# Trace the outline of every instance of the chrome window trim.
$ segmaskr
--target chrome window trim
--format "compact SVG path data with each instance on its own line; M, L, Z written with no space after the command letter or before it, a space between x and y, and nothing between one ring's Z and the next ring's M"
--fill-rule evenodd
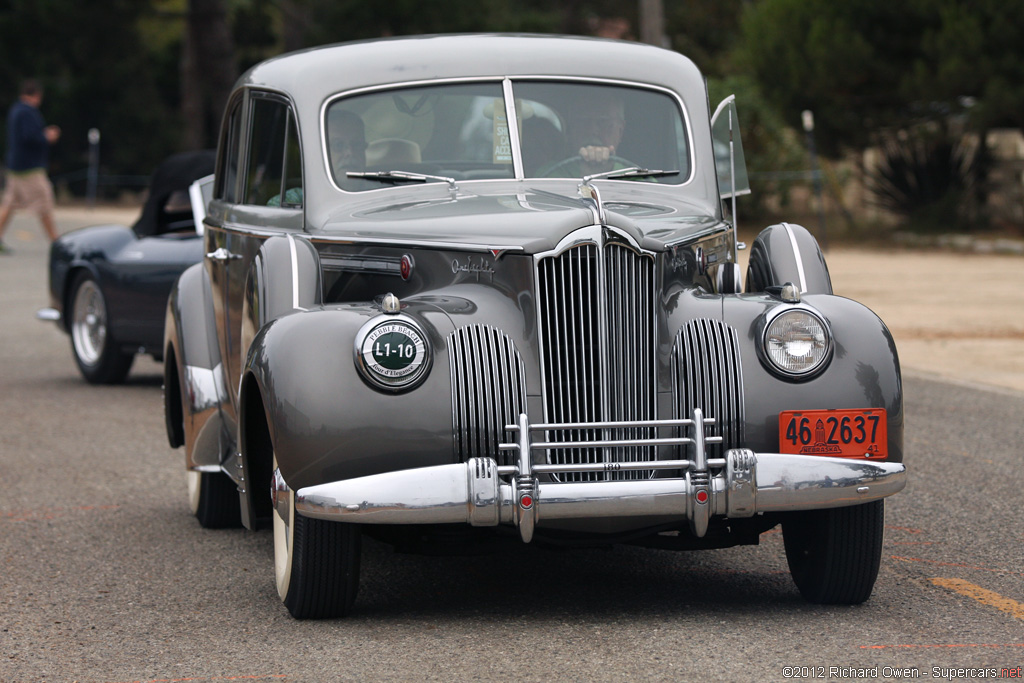
M515 100L512 82L509 77L505 77L502 82L503 94L506 116L512 152L514 177L517 181L525 179L520 143L518 117L514 104Z
M319 109L320 144L323 169L332 187L345 194L359 195L395 188L391 187L357 191L349 191L342 188L336 183L330 170L330 159L327 141L327 110L338 100L374 92L435 85L475 83L496 83L501 85L510 129L510 135L514 136L513 153L514 178L469 180L459 182L486 183L515 181L525 181L518 135L518 120L514 105L515 83L522 81L535 81L600 84L659 92L668 96L676 103L682 116L687 145L689 172L685 180L677 184L666 184L666 187L681 188L690 185L696 177L696 158L693 133L689 111L681 97L673 90L663 86L637 81L584 76L508 74L502 76L488 76L428 79L409 81L398 81L388 84L363 87L340 92L326 99ZM635 183L629 180L601 179L604 182ZM568 178L541 178L541 180L580 180Z

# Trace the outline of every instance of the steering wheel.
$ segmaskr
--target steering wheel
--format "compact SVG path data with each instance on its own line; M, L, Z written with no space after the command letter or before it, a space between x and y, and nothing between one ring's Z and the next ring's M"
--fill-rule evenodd
M588 174L581 173L573 174L563 174L562 171L569 168L574 164L578 164L580 169L589 162L586 162L581 155L573 155L558 162L549 168L544 173L544 177L562 177L568 175L575 177L581 177ZM614 155L610 155L606 161L600 162L599 166L607 166L607 170L613 170L617 163L622 168L636 167L640 165L620 156Z

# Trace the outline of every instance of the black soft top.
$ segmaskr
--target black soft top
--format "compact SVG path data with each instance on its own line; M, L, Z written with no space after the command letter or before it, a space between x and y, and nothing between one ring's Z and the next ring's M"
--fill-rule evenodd
M195 229L188 194L189 185L197 179L213 173L215 165L215 150L201 150L174 154L163 161L157 166L151 177L148 197L139 218L132 228L139 237L150 236L185 229Z

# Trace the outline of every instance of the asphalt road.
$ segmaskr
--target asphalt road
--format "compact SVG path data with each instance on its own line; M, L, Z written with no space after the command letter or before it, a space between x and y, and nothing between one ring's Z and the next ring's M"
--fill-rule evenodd
M344 621L302 622L291 620L274 591L271 533L202 530L187 511L183 453L169 448L163 431L160 367L148 359L137 364L124 387L92 387L80 380L65 336L32 316L46 302L45 247L38 237L11 242L17 251L0 262L0 681L129 681L544 680L896 680L905 672L923 679L973 680L966 668L1020 670L1024 662L1024 451L1024 393L934 381L912 373L906 383L908 489L888 501L883 563L872 599L854 608L817 607L802 602L787 573L780 533L765 534L760 546L686 554L633 548L555 552L517 546L491 556L435 558L394 554L385 545L364 545L362 586L355 614ZM20 215L14 229L37 230Z

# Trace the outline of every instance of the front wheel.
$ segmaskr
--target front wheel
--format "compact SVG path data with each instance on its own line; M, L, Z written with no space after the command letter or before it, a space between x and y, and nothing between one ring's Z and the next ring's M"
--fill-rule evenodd
M296 513L294 492L288 488L280 474L275 457L272 477L275 574L278 593L292 616L298 619L343 617L351 611L358 591L361 547L361 533L357 525L309 518Z
M803 597L810 602L820 604L858 604L867 600L871 594L880 565L884 517L883 501L879 500L861 505L796 513L782 524L786 556L792 577Z
M110 334L108 313L104 295L96 279L86 271L81 271L75 278L71 289L69 329L73 354L82 376L91 384L117 384L122 382L127 375L134 359L134 354L122 352Z
M241 517L239 495L237 486L229 477L221 472L203 472L188 470L187 475L190 509L203 528L236 528L241 526Z

